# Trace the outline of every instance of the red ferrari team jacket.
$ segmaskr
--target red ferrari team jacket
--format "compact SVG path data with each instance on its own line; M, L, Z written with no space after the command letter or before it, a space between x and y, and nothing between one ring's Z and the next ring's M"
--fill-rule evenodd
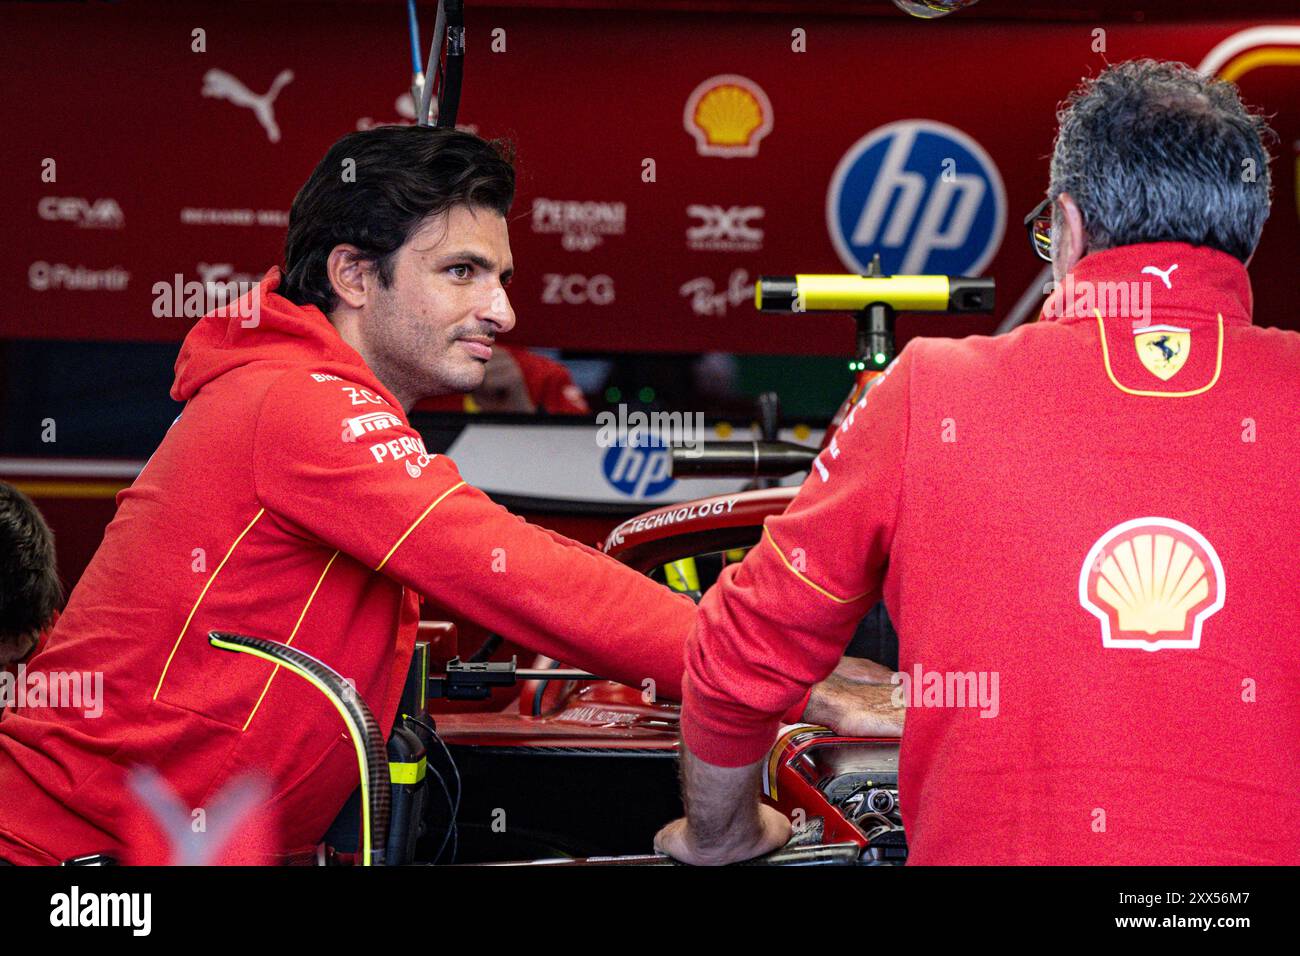
M209 630L230 630L291 644L351 679L385 728L391 726L414 642L419 594L541 653L639 687L650 678L661 696L679 699L685 639L696 605L588 548L522 521L464 483L450 459L428 453L397 402L317 308L296 306L273 292L281 278L274 268L261 283L260 317L208 315L191 330L179 355L172 395L186 406L134 484L119 494L117 514L45 647L27 666L47 672L103 672L104 712L97 720L65 707L11 708L0 722L0 859L47 864L79 854L149 845L153 837L123 777L132 766L156 767L185 808L210 808L230 781L251 773L270 786L269 812L280 820L279 849L294 852L318 842L358 781L355 754L330 703L309 684L263 660L210 647Z
M832 669L862 614L882 596L900 635L899 701L907 705L899 790L913 863L1300 863L1300 671L1297 665L1300 456L1300 333L1252 326L1250 281L1240 262L1215 250L1163 243L1119 248L1087 256L1050 299L1042 320L1002 337L915 340L846 420L785 514L767 521L762 543L706 595L687 649L683 739L705 762L736 767L762 758L787 703Z

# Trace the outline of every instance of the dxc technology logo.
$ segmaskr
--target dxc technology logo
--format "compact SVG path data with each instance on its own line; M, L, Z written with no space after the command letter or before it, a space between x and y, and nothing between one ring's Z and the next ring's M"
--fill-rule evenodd
M865 272L873 254L879 252L885 274L917 274L980 275L996 253L1004 232L1006 216L1005 189L995 164L976 141L951 126L928 120L903 120L885 125L864 136L847 151L833 173L827 195L827 226L840 260L854 272Z
M669 449L660 437L642 436L608 448L602 458L602 467L605 478L618 492L633 498L649 498L664 492L674 484L675 480L671 475L671 462Z

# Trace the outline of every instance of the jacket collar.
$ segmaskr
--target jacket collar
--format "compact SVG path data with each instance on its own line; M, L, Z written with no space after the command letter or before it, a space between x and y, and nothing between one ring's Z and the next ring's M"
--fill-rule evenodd
M1243 264L1231 255L1207 247L1172 242L1126 245L1086 255L1054 290L1045 303L1039 320L1069 323L1083 321L1096 322L1098 312L1105 319L1131 319L1136 323L1158 320L1213 321L1221 314L1225 324L1251 324L1253 302L1249 277Z

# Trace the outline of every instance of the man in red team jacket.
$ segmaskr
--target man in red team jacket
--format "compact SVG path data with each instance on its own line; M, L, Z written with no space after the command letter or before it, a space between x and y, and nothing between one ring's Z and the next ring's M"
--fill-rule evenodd
M1296 472L1300 456L1300 333L1253 326L1248 262L1269 210L1267 126L1243 108L1235 88L1177 65L1140 61L1111 68L1076 92L1062 113L1051 170L1051 256L1058 285L1039 322L1003 337L914 340L845 422L785 514L768 521L762 543L705 596L689 646L683 718L686 819L669 824L656 839L661 848L690 863L722 863L763 853L785 841L790 823L755 797L758 768L784 708L832 668L863 613L882 596L900 635L900 700L907 708L898 784L912 863L1129 864L1299 863L1300 859L1300 675L1294 646L1300 618L1294 571L1300 543ZM1232 795L1209 821L1207 796ZM800 571L788 558L802 548Z
M696 605L584 546L524 522L464 483L450 459L429 454L405 414L421 397L477 389L496 338L515 324L504 288L513 272L505 218L513 197L514 172L507 156L470 134L419 127L386 127L348 135L332 147L293 202L286 245L286 272L272 269L254 293L198 322L180 350L172 396L187 405L133 485L119 494L117 514L34 667L49 672L103 671L104 707L98 719L54 706L14 708L0 722L0 860L46 864L101 851L157 863L158 828L128 791L127 770L154 767L185 808L218 806L233 780L255 776L270 795L252 823L260 847L294 854L317 844L357 783L354 751L325 700L308 684L259 659L213 649L206 634L218 628L290 643L351 679L384 728L392 726L414 641L420 593L536 652L679 699L685 639ZM844 712L855 692L842 680L815 692L807 708L816 719L860 727L861 716Z

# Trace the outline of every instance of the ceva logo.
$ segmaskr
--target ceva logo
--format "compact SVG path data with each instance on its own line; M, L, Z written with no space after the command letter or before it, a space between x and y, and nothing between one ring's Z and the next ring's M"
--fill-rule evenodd
M828 231L841 261L854 272L865 272L874 253L879 253L885 274L980 275L1001 244L1006 222L1005 190L996 166L980 145L959 129L929 120L903 120L880 127L858 140L843 156L831 177L826 206Z
M114 198L100 198L92 202L80 197L61 197L47 196L39 200L37 208L39 217L48 221L59 221L76 223L80 228L101 228L122 229L124 224L123 212Z
M660 494L676 483L671 474L671 462L669 449L661 439L643 436L636 440L612 446L606 450L602 460L602 467L605 478L618 492L633 498L646 498Z

